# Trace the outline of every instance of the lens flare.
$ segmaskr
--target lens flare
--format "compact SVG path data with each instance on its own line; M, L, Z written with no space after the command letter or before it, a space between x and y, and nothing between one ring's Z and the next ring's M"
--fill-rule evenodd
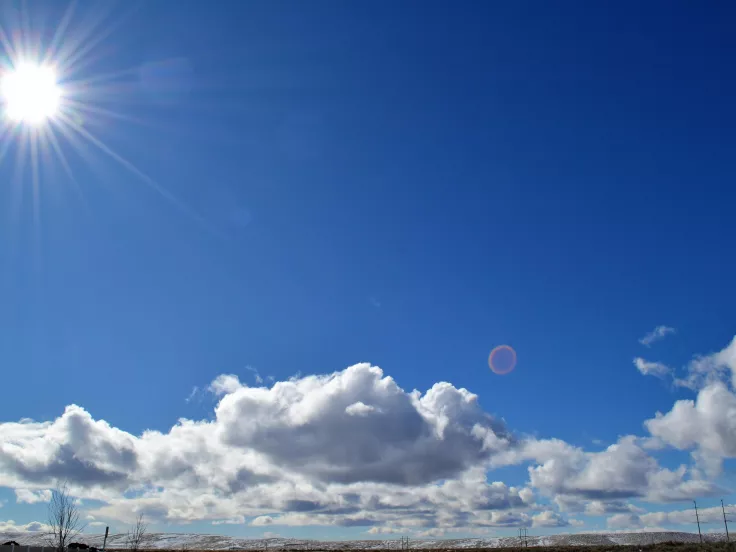
M496 374L501 375L505 375L511 372L516 367L517 357L515 350L511 347L507 345L499 345L492 350L488 358L488 364L491 370Z

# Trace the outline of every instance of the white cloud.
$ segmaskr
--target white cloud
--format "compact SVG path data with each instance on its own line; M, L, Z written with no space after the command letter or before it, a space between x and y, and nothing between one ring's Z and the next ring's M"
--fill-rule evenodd
M51 499L51 491L47 489L37 490L32 490L20 488L15 489L16 499L17 503L25 503L32 504L41 502L46 503Z
M230 374L221 374L208 387L209 391L218 396L221 396L236 392L238 390L243 387L236 375Z
M274 524L274 518L271 516L259 516L252 520L251 525L256 526L266 526Z
M668 335L676 333L675 329L671 327L660 325L640 339L639 342L644 345L648 347L657 341L664 339Z
M721 351L707 355L697 356L687 365L687 377L675 380L674 384L696 391L717 382L729 383L732 388L736 386L736 335L729 344Z
M36 521L25 524L16 524L15 521L11 520L4 521L0 520L0 533L11 533L34 532L46 532L50 529L48 525Z
M261 376L257 369L251 366L245 366L246 369L254 374L254 378L255 382L259 385L264 383L264 379Z
M579 513L584 511L585 509L586 502L575 496L558 495L554 497L553 501L557 507L562 512L572 512Z
M327 376L307 376L276 383L271 389L242 387L224 396L216 409L217 427L221 441L232 447L254 450L268 457L275 463L318 480L343 483L369 481L403 484L416 484L454 475L488 458L493 451L509 446L508 437L502 423L495 421L478 406L476 396L464 389L458 389L447 383L437 383L423 395L418 392L406 393L378 368L360 364ZM375 407L374 416L344 416L345 409L358 402Z
M592 516L601 516L610 514L625 513L643 513L644 510L624 501L590 501L585 508L585 514Z
M629 435L602 451L589 452L557 439L518 438L480 407L475 394L440 381L425 392L404 390L375 366L359 364L333 374L290 378L267 387L248 387L233 375L218 376L207 389L220 397L211 420L181 420L168 431L147 431L138 436L122 431L71 404L58 419L46 422L0 423L0 485L15 489L18 501L41 501L44 492L59 479L68 480L76 497L103 501L87 513L99 519L131 522L141 513L153 523L184 523L197 520L220 524L362 527L376 535L380 531L471 533L498 527L562 527L573 522L562 515L569 512L597 515L641 513L626 502L630 499L665 502L712 494L720 489L686 466L673 470L663 468L644 446L648 442L672 443L675 439L663 429L653 431L649 442ZM515 487L493 479L492 467L528 463L528 481ZM536 497L549 498L549 505L541 506Z
M636 368L644 375L650 375L658 377L663 377L669 374L671 371L669 367L661 363L648 361L640 357L636 357L633 361Z
M563 518L560 514L551 510L546 510L532 516L532 526L537 528L542 527L564 527L569 525L568 521Z
M434 527L471 529L486 526L505 526L530 520L520 511L533 506L534 492L528 487L510 487L501 482L488 482L485 467L492 456L516 444L503 425L479 407L476 395L447 383L437 383L425 393L404 391L377 367L361 364L330 375L295 377L267 388L242 386L236 376L219 376L208 388L221 397L212 420L196 421L182 419L167 432L147 431L137 437L95 419L80 406L70 405L58 419L48 422L0 423L0 485L16 489L19 500L38 501L59 478L68 480L75 496L104 502L88 511L89 516L131 523L139 513L155 523L184 523L197 519L219 524L245 522L252 517L252 524L364 526L402 526L415 522L423 529Z
M695 522L695 516L693 508L664 512L651 512L643 514L639 516L641 524L648 527L668 525L679 525L692 526ZM723 511L720 505L716 507L698 508L698 515L701 523L708 524L710 523L722 525L723 521ZM726 513L734 510L734 504L725 504Z
M519 491L519 496L523 502L525 504L529 505L533 505L535 501L534 491L529 488L524 488Z
M346 407L345 413L352 416L366 416L377 411L374 406L367 405L359 401Z
M709 385L698 393L696 400L678 400L667 414L657 413L655 418L646 421L645 426L652 435L668 445L681 450L696 449L696 458L705 471L712 476L719 474L722 459L736 457L736 396L723 383L717 382Z
M404 532L404 530L402 529L391 527L384 527L374 526L367 530L366 533L375 535L380 534L395 534Z
M192 390L185 400L187 403L192 401L199 393L199 388L195 385Z
M641 521L639 515L628 513L618 513L609 517L607 521L607 526L612 529L626 529L639 528L641 525Z
M696 357L688 366L688 376L682 380L676 380L676 384L682 385L697 391L696 400L679 400L673 406L670 411L664 414L657 412L654 418L647 420L644 425L654 439L652 445L668 445L680 450L691 450L695 459L699 470L712 479L720 473L723 459L736 457L736 395L733 390L736 373L736 336L723 350L709 355Z
M515 464L525 460L533 460L536 464L529 467L530 485L549 497L554 497L558 504L583 500L620 500L628 498L641 498L656 502L671 502L694 496L711 496L722 490L706 480L697 480L684 466L673 471L662 467L640 444L635 436L625 436L602 452L588 452L559 440L527 440L520 447L502 452L494 456L493 463L497 465Z

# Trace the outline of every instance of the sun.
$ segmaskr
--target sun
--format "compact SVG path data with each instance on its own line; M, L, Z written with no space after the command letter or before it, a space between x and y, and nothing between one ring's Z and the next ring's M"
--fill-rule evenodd
M5 73L0 82L0 91L5 108L5 115L11 120L17 123L23 123L35 126L42 124L57 114L61 98L61 89L57 82L57 76L55 71L51 66L26 63L21 63Z

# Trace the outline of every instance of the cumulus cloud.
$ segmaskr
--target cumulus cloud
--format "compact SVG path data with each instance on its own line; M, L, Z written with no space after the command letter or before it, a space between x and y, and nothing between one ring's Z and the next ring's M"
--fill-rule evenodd
M583 512L585 509L586 501L574 496L558 495L554 497L553 501L557 507L562 512L572 512L576 513Z
M644 510L624 501L610 501L606 502L602 501L590 501L585 508L585 514L592 516L601 516L610 514L625 513L642 513Z
M674 328L662 325L660 325L640 339L639 342L643 345L650 347L654 343L665 338L668 335L673 334L677 331Z
M126 488L129 482L129 475L136 470L138 463L135 440L131 435L112 427L104 421L96 421L81 407L73 405L66 407L64 414L54 422L32 423L0 423L0 433L2 440L0 447L0 485L15 488L27 488L29 484L51 486L58 480L66 479L84 487L100 486Z
M47 489L37 490L36 491L27 489L15 489L16 499L17 503L26 503L30 504L39 503L47 503L51 498L51 491Z
M359 401L348 406L345 410L346 414L353 416L366 416L376 411L375 406L367 405Z
M16 522L12 520L4 521L0 520L0 533L12 533L35 532L47 532L50 530L49 526L43 523L35 521L25 524L16 524Z
M681 525L692 526L694 519L694 513L692 508L665 512L650 512L639 516L640 522L643 526L651 527L667 525ZM698 508L698 513L701 523L723 523L723 512L720 506L715 507L703 508ZM725 504L726 512L733 511L734 504Z
M687 377L675 379L675 385L688 388L696 391L717 382L722 382L736 389L736 335L729 344L721 351L707 355L696 356L687 366Z
M563 518L560 514L551 510L546 510L532 516L532 527L564 527L569 525L568 521Z
M644 375L650 375L658 377L663 377L671 373L671 371L669 367L661 363L648 361L640 357L636 357L633 361L636 368Z
M723 459L736 457L736 396L733 390L736 367L736 337L727 347L716 353L695 358L688 367L688 376L686 380L680 380L682 384L697 390L696 400L680 400L675 403L670 411L664 414L657 412L654 418L646 421L644 425L656 442L682 450L691 450L699 468L709 477L716 477L720 472Z
M670 511L658 511L645 513L639 512L638 513L618 514L609 517L606 524L611 528L621 529L642 527L650 529L660 528L664 526L677 525L681 525L691 527L695 521L693 508ZM701 523L707 524L712 523L719 524L723 523L723 512L720 506L715 507L703 508L698 508L698 514ZM725 504L726 511L731 511L734 505Z
M696 449L695 456L709 475L717 475L720 471L722 459L736 457L736 396L722 383L718 382L709 385L698 393L696 400L678 400L667 414L657 413L655 418L646 421L645 426L650 433L664 443L680 450Z
M637 528L641 526L641 521L638 515L628 513L620 513L610 516L607 520L607 526L612 529L624 529Z
M155 522L185 523L194 519L222 524L284 525L387 526L397 519L416 522L423 527L472 527L478 524L505 525L522 519L495 515L492 511L528 508L535 496L530 487L512 487L487 480L485 467L491 456L517 444L502 422L482 410L474 394L446 383L437 383L425 392L403 390L378 368L363 363L329 375L297 377L266 387L251 388L241 383L236 375L220 375L208 388L220 398L212 420L181 420L167 432L146 431L138 437L113 427L74 404L53 422L0 423L0 485L15 489L18 501L38 503L57 480L67 480L75 495L104 502L87 512L95 517L131 522L140 513Z
M536 464L529 467L530 485L549 497L554 497L558 504L574 511L581 500L594 500L605 501L640 498L656 502L670 502L686 499L691 496L708 496L716 494L722 490L710 482L693 478L687 468L682 466L676 470L664 469L640 444L635 436L625 436L602 452L588 452L559 440L527 440L521 447L501 453L494 458L496 463L518 463L524 459L533 460Z
M270 458L272 462L326 482L342 482L371 481L402 484L419 484L454 475L481 462L495 452L508 446L510 437L502 424L487 414L479 407L476 396L464 389L458 389L447 383L437 383L423 395L418 392L407 393L377 367L361 364L327 376L310 376L277 383L270 389L241 387L223 397L216 410L218 429L222 441L233 447L253 449ZM374 407L372 416L345 415L348 407L366 412L356 404L360 403Z
M209 391L218 396L226 395L235 392L241 388L242 386L238 377L232 374L221 374L208 387Z
M301 526L363 527L372 534L397 531L418 535L428 531L473 533L500 527L562 527L574 523L562 514L576 512L591 515L640 515L627 499L667 502L712 494L721 490L685 465L671 471L659 465L642 439L628 435L602 451L590 452L560 440L514 436L502 421L483 410L472 392L441 381L425 391L406 391L376 366L359 364L332 374L293 377L269 386L249 387L235 375L220 375L206 388L219 398L211 420L180 420L167 431L147 431L135 436L96 419L80 406L70 405L57 419L45 422L0 423L0 485L15 489L18 502L43 502L57 480L67 480L76 496L102 501L85 512L97 518L131 523L141 513L153 523L186 523L197 519L215 524L249 524L256 527ZM661 415L648 426L652 442L714 450L720 436L695 435L695 430L673 433L682 416L688 415L691 424L705 424L704 418L680 413ZM493 468L518 464L527 466L528 480L516 486L493 480Z

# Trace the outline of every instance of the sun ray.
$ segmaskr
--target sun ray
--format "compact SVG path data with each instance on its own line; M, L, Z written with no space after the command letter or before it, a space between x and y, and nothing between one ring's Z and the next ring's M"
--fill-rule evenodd
M103 115L110 118L140 125L152 129L158 127L150 121L130 115L99 106L87 104L77 100L67 99L65 102L65 111L73 110L80 114Z
M7 54L9 59L16 59L17 55L13 46L12 42L6 33L4 28L0 25L0 44Z
M107 24L95 35L92 34L105 22L109 13L105 13L97 17L89 26L85 34L80 32L76 41L68 43L69 45L66 51L60 50L58 56L63 62L62 68L64 72L71 74L81 71L84 67L89 66L92 62L101 57L100 55L94 57L89 54L91 53L121 25L126 21L129 15L133 13L132 10L127 14L123 15L118 14L112 21L107 20Z
M34 224L40 225L40 206L41 194L39 172L38 132L30 131L29 141L30 143L30 164L32 188L33 210Z
M48 63L52 60L58 58L56 49L68 28L77 4L77 0L72 0L67 7L63 17L56 29L53 37L49 45L46 49L46 51L43 62Z
M43 129L42 130L44 138L50 145L60 162L66 174L72 183L79 196L84 200L84 196L80 186L62 149L59 143L53 127L52 125Z
M63 122L94 146L117 162L122 166L135 175L152 189L204 228L213 233L220 235L218 231L211 227L204 218L148 175L139 169L132 163L111 149L101 140L89 131L80 125L76 124L63 113L59 115Z
M23 2L18 9L0 7L0 13L5 19L0 25L0 47L5 55L0 65L0 98L3 103L3 119L0 123L0 164L12 163L14 157L13 179L14 210L29 209L36 231L40 228L43 208L54 195L45 188L48 175L60 175L71 184L87 211L88 203L85 188L75 174L74 161L78 158L94 169L112 161L123 168L207 232L221 237L226 237L193 208L162 184L138 168L132 160L106 143L109 131L129 125L156 130L166 130L167 123L150 117L150 105L141 86L141 66L101 72L92 69L112 49L104 43L135 9L127 5L115 18L109 4L101 8L94 3L89 11L77 0L72 0L63 10L59 10L56 25L45 29L43 22L34 29L36 12L30 13ZM102 178L100 185L108 185Z

